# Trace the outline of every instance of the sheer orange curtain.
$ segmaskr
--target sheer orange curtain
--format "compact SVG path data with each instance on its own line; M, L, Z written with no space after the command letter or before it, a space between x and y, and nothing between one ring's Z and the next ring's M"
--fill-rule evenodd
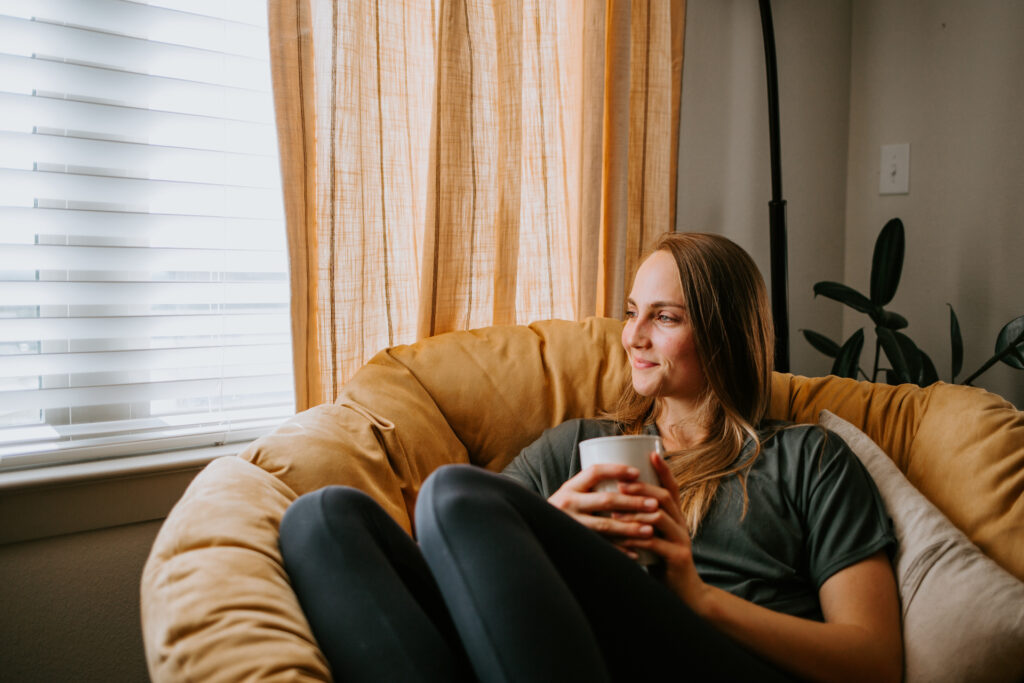
M290 254L297 409L333 401L344 381L380 349L446 331L536 320L622 314L624 279L651 238L673 227L685 0L415 0L269 0L271 52Z

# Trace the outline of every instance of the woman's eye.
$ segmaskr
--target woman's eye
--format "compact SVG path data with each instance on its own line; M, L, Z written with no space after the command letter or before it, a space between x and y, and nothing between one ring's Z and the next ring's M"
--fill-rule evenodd
M625 313L625 318L627 319L631 319L636 317L636 313L635 311L627 310Z

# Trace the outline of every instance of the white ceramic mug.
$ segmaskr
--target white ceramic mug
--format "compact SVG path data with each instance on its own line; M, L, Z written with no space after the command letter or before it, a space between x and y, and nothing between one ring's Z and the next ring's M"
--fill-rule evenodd
M655 435L623 435L619 436L600 437L581 441L579 445L581 468L585 469L593 465L606 463L628 465L636 468L641 472L637 480L657 486L662 485L649 459L650 452L656 452L659 456L664 457L664 449L660 437ZM650 565L657 561L658 556L652 552L644 549L637 549L639 564ZM618 480L607 479L599 482L595 487L595 491L617 490Z

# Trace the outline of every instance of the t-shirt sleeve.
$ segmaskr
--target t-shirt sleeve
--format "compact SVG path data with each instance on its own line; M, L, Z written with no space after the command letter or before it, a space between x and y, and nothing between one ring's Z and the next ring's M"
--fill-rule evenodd
M515 480L525 487L546 498L550 497L565 481L579 470L578 453L578 443L586 430L586 420L570 420L544 432L538 439L522 450L501 473Z
M808 566L810 576L819 588L833 574L864 559L883 549L890 551L896 546L892 525L876 487L863 465L839 436L826 430L816 429L819 439L814 451L821 454L810 459L807 475L806 509Z

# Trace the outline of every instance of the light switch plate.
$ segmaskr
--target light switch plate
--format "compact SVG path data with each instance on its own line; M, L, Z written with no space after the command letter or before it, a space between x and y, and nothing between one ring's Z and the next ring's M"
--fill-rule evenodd
M910 147L909 143L881 145L881 154L879 188L879 194L909 194L909 157Z

